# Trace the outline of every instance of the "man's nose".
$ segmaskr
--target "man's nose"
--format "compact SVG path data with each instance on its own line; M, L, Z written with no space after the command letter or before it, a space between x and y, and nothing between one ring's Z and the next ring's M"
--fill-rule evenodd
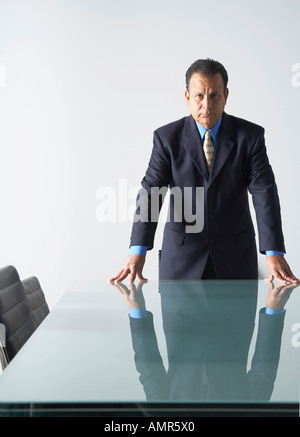
M202 101L202 105L204 109L209 110L211 106L211 100L209 96L207 95L205 96L204 97Z

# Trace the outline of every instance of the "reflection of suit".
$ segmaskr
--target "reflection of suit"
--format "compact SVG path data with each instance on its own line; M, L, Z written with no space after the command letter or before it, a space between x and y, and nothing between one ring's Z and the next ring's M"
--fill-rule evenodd
M266 152L263 128L251 123L224 113L217 141L211 174L208 173L198 130L192 115L158 129L154 134L154 145L148 169L142 183L143 187L150 195L151 187L177 187L181 189L183 206L185 201L184 187L193 187L193 213L196 211L195 197L196 187L204 187L204 228L202 232L194 233L186 233L186 226L192 224L185 220L185 213L181 222L176 222L170 213L170 218L165 227L160 266L160 279L201 279L206 262L210 253L218 279L258 279L257 256L253 226L248 203L248 189L252 195L256 212L259 235L259 250L263 253L268 250L285 251L281 225L280 208L274 176ZM150 221L151 199L149 194L147 207L149 213L148 222L135 222L132 229L131 246L140 245L152 248L157 224ZM170 210L174 211L174 197L170 195Z
M166 339L169 366L167 373L160 355L155 333L152 313L142 319L130 319L131 330L136 366L148 401L161 400L199 401L204 400L234 401L269 400L272 392L278 366L284 315L268 316L261 310L259 316L259 326L255 351L250 371L247 373L248 352L253 333L257 299L257 281L251 281L246 285L231 282L221 288L214 280L202 285L196 284L160 284L164 330Z

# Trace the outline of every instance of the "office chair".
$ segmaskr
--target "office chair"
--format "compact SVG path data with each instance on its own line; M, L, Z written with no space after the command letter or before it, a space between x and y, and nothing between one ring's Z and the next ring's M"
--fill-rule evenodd
M8 266L0 269L0 322L5 328L5 352L8 362L10 362L26 342L35 330L36 326L33 319L31 309L26 298L25 292L17 271L14 266Z
M0 338L0 360L3 370L10 362L24 345L50 311L45 300L44 294L36 277L31 277L25 280L23 284L15 267L9 266L0 269L0 328L2 326Z
M28 302L31 309L32 315L37 328L47 316L50 313L49 308L45 299L45 296L38 279L33 276L22 281L26 296Z

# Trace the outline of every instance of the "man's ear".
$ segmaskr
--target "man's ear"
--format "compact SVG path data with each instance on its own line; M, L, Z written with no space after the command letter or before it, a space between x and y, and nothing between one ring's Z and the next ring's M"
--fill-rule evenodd
M189 100L190 98L188 90L185 90L185 97L187 101L188 104L189 102Z
M229 93L229 89L227 88L225 92L225 103L226 105L227 101Z

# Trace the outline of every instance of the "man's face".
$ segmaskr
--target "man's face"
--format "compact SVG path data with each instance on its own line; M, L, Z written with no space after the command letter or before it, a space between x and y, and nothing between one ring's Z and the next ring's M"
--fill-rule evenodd
M224 85L223 78L219 72L210 78L202 75L199 73L194 73L190 79L189 90L185 92L185 95L188 105L191 114L195 120L207 129L211 128L220 118L223 113L228 97L228 87L224 95Z

